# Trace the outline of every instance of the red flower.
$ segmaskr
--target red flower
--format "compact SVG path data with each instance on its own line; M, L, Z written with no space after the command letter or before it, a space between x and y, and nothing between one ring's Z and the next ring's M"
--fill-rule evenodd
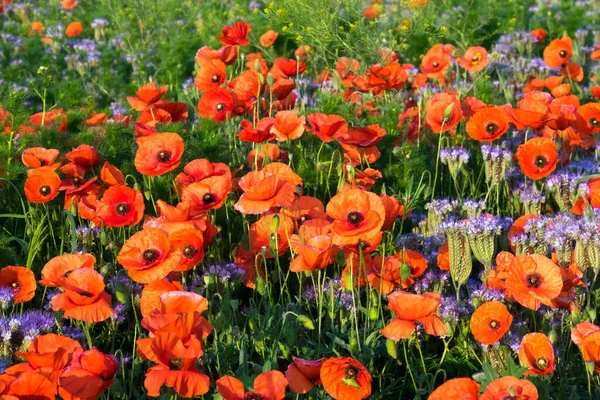
M225 121L233 112L233 98L231 94L228 90L221 88L217 88L205 93L201 97L197 107L198 114L202 117L214 120L215 121Z
M91 350L74 352L70 366L66 368L59 378L59 384L62 389L75 396L85 399L93 399L97 398L117 380L114 377L119 367L119 363L115 357L111 355L105 355L94 347Z
M282 372L275 370L262 373L255 378L254 383L254 387L252 392L245 392L243 383L236 378L231 376L225 376L220 378L216 383L218 392L220 393L224 400L238 400L253 399L276 400L283 400L285 397L285 391L289 383Z
M156 82L152 82L145 85L140 88L136 93L137 97L127 97L127 100L131 107L137 111L143 111L152 107L156 102L160 100L163 95L168 91L168 85L163 86L159 87Z
M338 357L329 359L322 364L320 372L320 377L325 391L335 400L359 400L367 397L371 395L371 376L365 367L358 361L352 358L344 357Z
M107 227L112 227L129 226L138 224L143 216L145 206L142 193L136 190L123 185L116 185L108 188L98 203L96 208L97 216Z
M151 176L157 176L162 175L173 170L179 166L184 149L184 143L182 138L176 133L162 133L156 135L150 136L143 139L140 146L137 151L134 162L137 171L144 175Z
M239 21L231 26L224 26L222 29L222 36L216 36L217 39L223 43L223 45L239 45L243 47L249 45L250 43L247 39L247 37L251 31L251 24L247 24L242 21Z

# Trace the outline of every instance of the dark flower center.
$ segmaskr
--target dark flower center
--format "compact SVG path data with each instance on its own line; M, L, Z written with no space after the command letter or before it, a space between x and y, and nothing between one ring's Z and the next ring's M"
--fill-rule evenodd
M215 202L216 200L215 196L211 193L205 193L202 198L202 202L207 205Z
M347 220L348 222L356 227L364 220L362 214L356 211L354 211L347 214Z
M51 192L51 188L49 186L45 185L41 187L40 186L39 193L43 196L48 196Z
M472 61L473 65L477 65L480 61L481 55L482 54L478 52L472 59Z
M497 132L499 128L497 124L492 122L489 122L485 127L486 132L490 134L493 134Z
M438 68L439 67L439 63L436 61L435 60L432 64L432 65L434 68Z
M73 180L73 185L76 187L78 187L82 184L83 180L81 178L77 177L76 176Z
M526 279L527 286L530 288L537 288L541 285L542 281L542 279L541 275L537 273L533 273L533 274L528 275Z
M542 357L536 360L536 366L538 369L543 370L548 367L549 364L549 360L547 359L548 358Z
M188 259L192 259L195 255L197 252L196 248L193 245L189 244L191 245L187 245L183 248L182 253L183 257L187 258Z
M46 166L47 164L46 160L39 160L41 166Z
M130 210L130 209L129 205L123 202L119 203L115 206L115 212L120 216L125 216Z
M565 58L567 55L567 51L563 50L562 49L559 53L559 55L561 58Z
M144 251L143 256L144 260L149 264L154 262L158 259L160 255L158 251L154 249L148 249Z
M169 369L174 370L178 370L182 368L184 360L180 358L174 358L176 359L171 359L169 362Z
M13 293L15 293L15 294L19 292L21 288L21 283L18 281L13 281L9 283L10 288L11 288Z
M170 152L166 150L160 150L162 151L158 152L157 157L158 161L162 163L166 163L166 162L170 161L171 157L171 152Z
M596 128L600 127L600 122L596 117L592 117L589 121L590 126L594 128Z
M225 104L221 103L218 103L216 106L216 110L219 112L221 112L225 110L226 108Z
M261 395L251 392L250 393L246 393L244 397L244 400L263 400L263 398Z
M499 329L500 325L500 322L497 320L491 320L489 323L489 328L493 330L495 330Z
M301 214L298 219L300 223L301 224L302 224L308 220L310 220L310 216L307 214Z
M214 74L211 78L212 82L215 83L219 82L220 80L220 76L218 74Z
M358 377L359 373L360 372L358 368L352 365L349 365L345 367L344 372L344 378L348 379L352 379L354 380Z
M79 295L83 297L89 298L93 297L93 294L89 292L85 291L81 291L80 293L79 291Z
M535 158L534 163L539 169L543 168L548 164L548 160L545 156L541 155L539 155Z

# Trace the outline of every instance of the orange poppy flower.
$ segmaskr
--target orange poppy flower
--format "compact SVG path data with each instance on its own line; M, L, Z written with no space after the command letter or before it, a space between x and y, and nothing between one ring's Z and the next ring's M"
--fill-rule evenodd
M592 323L588 322L581 322L574 327L571 331L571 338L574 344L581 346L586 337L595 332L600 331L600 327Z
M340 249L340 247L333 244L331 236L323 235L308 237L303 241L299 235L292 235L290 238L290 244L293 251L297 253L295 258L290 265L290 271L295 272L310 271L318 269L324 269L334 261Z
M76 165L83 168L87 170L92 168L99 164L99 156L97 150L92 146L82 144L65 155L65 157Z
M348 253L349 252L358 254L362 253L365 254L369 254L376 250L379 246L382 240L383 236L383 231L371 231L353 239L344 241L343 248L344 252Z
M254 254L258 254L265 250L264 258L272 258L283 255L289 249L289 241L293 233L294 226L290 216L281 213L277 214L271 214L261 217L258 221L251 225L249 233L251 252Z
M426 333L431 335L440 336L445 336L448 330L440 318L435 313L440 304L440 295L432 292L427 292L423 294L414 294L399 290L394 292L388 296L388 306L396 316L380 333L387 338L396 341L409 338L416 328L415 322L421 323Z
M378 256L373 259L373 268L369 270L367 276L369 284L379 292L386 295L390 293L395 289L401 286L402 263L398 258L392 257L384 257Z
M274 43L278 36L278 32L271 30L270 30L261 35L259 41L262 47L268 48Z
M224 121L233 114L233 97L228 90L221 88L216 88L208 92L204 93L201 97L197 107L198 114L202 117L216 121Z
M64 9L70 9L74 8L77 4L77 0L62 0L61 4Z
M173 170L179 166L184 149L184 143L182 138L176 133L162 133L144 138L136 153L136 156L134 161L137 171L144 175L151 176L157 176L162 175Z
M247 39L247 37L251 31L251 24L244 23L243 21L237 21L236 23L230 26L224 26L222 29L222 36L216 36L217 40L221 41L224 45L238 45L244 47L249 45L250 43Z
M327 205L326 210L327 214L334 220L332 224L332 230L334 234L334 243L339 244L343 244L347 242L354 242L362 236L370 232L380 230L385 220L385 210L383 203L379 197L373 193L360 190L361 189L350 189L334 196Z
M561 131L565 130L571 126L576 119L576 107L571 104L562 104L558 102L552 102L549 107L550 112L553 118L547 122L547 127L552 129Z
M556 144L552 139L540 137L536 137L529 140L525 143L518 146L515 156L522 171L528 178L535 180L541 179L551 174L555 169L558 162L558 148Z
M590 90L591 94L598 100L600 99L600 86L594 86L590 88Z
M97 216L107 227L112 227L129 226L138 224L143 216L145 207L142 193L136 190L123 185L116 185L108 188L104 193L101 199L99 200L96 208Z
M157 364L146 371L144 385L150 397L159 397L163 385L174 389L177 395L184 398L192 398L206 394L210 388L210 378L198 370L195 365L200 354L196 353L202 345L196 337L185 341L174 333L169 332L155 334L150 338L137 340L138 353L142 359L148 359Z
M223 163L213 163L205 159L196 159L191 161L184 167L183 172L177 175L175 179L179 191L192 183L201 181L212 176L222 176L227 177L231 182L231 172L229 167Z
M28 268L20 266L6 266L0 270L0 287L2 287L10 289L14 297L14 303L17 304L28 302L35 296L36 282L34 273Z
M373 267L373 260L369 253L361 254L352 252L347 254L346 259L346 265L341 275L342 288L349 289L353 287L362 287L366 285L368 273Z
M543 42L547 35L547 32L542 28L537 28L530 32L530 34L538 44L542 42Z
M364 161L371 164L378 160L381 155L376 145L386 135L386 131L377 124L364 127L354 128L350 129L346 134L338 135L336 138L344 150L344 155L353 165L358 166Z
M82 33L83 29L83 27L81 23L76 21L77 22L73 22L68 25L65 31L66 36L69 37L75 37Z
M317 384L321 384L320 376L320 372L322 365L328 358L324 357L318 360L306 360L292 356L292 362L288 367L285 373L286 378L289 383L289 387L292 392L300 394L305 394L311 391L315 383Z
M451 61L450 55L444 50L443 45L439 44L429 49L421 61L420 70L428 79L438 79L443 85L445 78L444 76L450 65Z
M67 116L63 114L63 110L64 109L60 108L45 112L40 112L33 115L29 118L30 121L33 125L42 126L42 120L43 122L43 126L47 128L51 128L55 123L58 123L57 129L59 132L63 132L66 130L68 121ZM34 128L32 133L38 133Z
M154 104L159 101L164 94L168 91L169 86L167 85L161 86L159 87L156 82L152 82L143 86L139 89L136 92L137 97L133 97L131 96L127 97L127 101L132 108L137 111L143 111L153 107Z
M301 177L295 173L289 165L279 162L272 162L263 167L261 171L269 173L274 174L284 179L288 182L295 187L302 186L303 182Z
M400 204L399 200L393 196L389 196L384 193L380 197L384 206L385 212L385 219L381 229L383 232L391 228L396 220L397 217L403 216L404 212L404 206Z
M276 136L277 141L285 141L288 139L293 140L301 137L305 129L304 122L305 121L304 116L298 117L294 111L279 111L275 116L275 120L270 131Z
M45 203L54 199L59 194L59 190L61 183L61 179L52 167L39 167L28 172L28 176L25 182L24 189L27 200L32 203Z
M490 63L487 59L487 52L485 48L478 46L468 48L463 56L460 60L461 67L472 73L481 71Z
M203 246L204 238L202 232L194 229L183 229L172 233L169 235L169 239L176 252L179 254L179 264L175 271L188 271L203 261L204 253Z
M112 296L104 291L105 287L103 276L91 268L81 268L74 270L60 281L60 285L65 291L54 296L51 301L52 308L55 312L60 310L64 311L64 317L87 322L100 322L105 320L112 316L114 312L111 307Z
M158 228L170 234L178 230L187 229L196 229L205 232L208 228L209 221L206 214L194 214L190 208L186 204L180 203L176 206L169 205L161 200L159 200L156 205L160 216L156 218L150 218L145 221L143 225L143 229L150 228Z
M553 68L559 67L568 62L572 54L572 39L567 36L562 37L564 38L552 40L546 47L543 52L543 57L544 61L548 67Z
M200 65L198 72L194 81L195 85L200 92L207 92L213 89L218 88L225 83L227 78L226 70L226 66L220 59L213 59L211 60L203 61Z
M95 348L85 351L79 351L74 353L70 366L65 369L59 378L59 384L62 389L74 396L84 399L91 399L100 397L105 390L111 387L116 380L114 377L120 365L116 358L111 355L106 355Z
M530 333L525 335L522 339L519 351L519 359L520 363L528 368L524 375L529 375L533 374L538 375L548 375L553 373L555 367L554 360L554 350L550 340L544 333Z
M2 397L8 400L20 399L53 400L56 398L56 384L50 381L43 372L38 372L28 371L20 374L13 379L1 384L4 389L2 391Z
M40 281L41 284L47 287L59 287L61 280L65 278L73 271L80 268L89 268L93 269L96 261L94 255L87 253L82 254L64 254L53 258L44 265L41 272L42 279Z
M600 331L594 331L583 338L581 345L581 350L584 361L594 363L594 370L598 373L600 373Z
M359 400L367 397L371 395L371 382L372 378L367 370L360 362L353 358L345 357L339 357L335 358L330 358L321 365L320 376L325 392L331 396L334 400Z
M445 92L437 93L430 97L426 104L426 121L429 127L434 133L439 134L454 129L462 119L463 115L460 103L456 95Z
M455 378L447 381L441 385L433 392L429 395L428 400L478 400L479 396L480 386L477 382L470 378Z
M214 51L211 47L205 46L199 49L196 54L196 61L200 66L204 61L209 61L213 59L219 59L227 65L233 64L236 60L238 56L238 45L228 45Z
M252 392L245 392L243 383L236 378L229 376L224 376L216 381L217 390L224 400L237 400L254 399L277 400L283 400L285 397L285 390L289 384L284 374L279 371L274 370L259 374L254 381L254 387Z
M513 109L510 105L502 106L506 114L517 129L522 130L528 127L535 129L541 129L548 119L549 110L548 105L541 102L530 99L524 99L519 101L517 109Z
M336 137L348 133L348 122L342 117L335 114L328 115L319 113L315 113L308 115L307 119L311 129L306 129L319 137L324 143L332 142Z
M317 219L317 220L322 219L320 220L326 219L327 216L324 211L324 206L322 202L318 199L314 197L308 196L299 196L293 204L290 210L294 215L295 219L300 226L304 224L305 222Z
M507 234L507 236L512 251L515 251L515 247L512 243L515 238L525 233L524 229L527 224L530 220L538 220L540 217L534 214L526 214L521 216L514 221Z
M476 111L466 124L466 130L471 138L480 142L490 142L498 139L508 130L510 121L503 110L499 107L492 106L494 107L487 107Z
M185 188L182 193L182 202L188 207L193 207L194 212L205 212L212 209L218 209L223 205L231 189L231 180L226 176L214 176L198 182L193 183Z
M125 242L117 258L117 260L127 271L131 279L136 282L146 284L158 279L162 279L177 268L180 258L180 254L175 251L166 233L162 229L148 228L136 233Z
M100 178L104 184L109 185L107 186L124 185L125 183L124 174L115 166L106 161L103 166L100 173Z
M559 295L562 289L563 283L559 266L546 257L541 255L534 254L517 256L513 261L506 280L507 291L522 305L533 310L537 310L542 303L548 303Z
M59 155L59 151L55 149L47 149L40 147L33 147L25 150L22 154L21 159L24 165L31 168L37 168L41 167L48 166L58 167L58 164L53 165Z
M265 117L260 120L256 123L256 127L253 127L252 121L244 120L241 123L242 131L236 135L244 142L260 143L264 141L268 141L274 139L275 135L271 133L271 129L276 119L272 118Z
M274 207L290 207L295 199L295 187L281 176L265 171L255 171L250 172L240 179L239 186L244 192L234 207L238 211L248 214L262 214Z
M353 180L349 179L348 173L348 169L344 167L344 172L346 175L347 181L352 184L353 189L357 187L366 190L370 190L375 183L376 180L382 178L381 172L372 168L367 168L363 171L355 168L354 171L355 175Z
M471 315L470 324L470 330L476 340L485 345L490 345L498 342L508 331L512 323L513 318L505 305L497 301L492 301L481 304Z
M506 376L497 379L490 383L486 388L484 393L480 396L479 400L503 400L509 398L516 398L520 400L538 400L538 392L534 384L527 380L523 379L519 379L513 376Z
M575 128L582 133L593 134L600 132L600 103L587 103L578 108L576 112L576 120L574 124Z
M170 282L167 280L156 280L144 286L141 294L140 303L140 308L142 316L145 318L151 315L156 311L160 311L162 306L161 303L160 298L163 293L174 291L184 291L180 282Z
M44 27L43 23L38 21L34 21L36 22L31 22L30 27L29 36L33 36L33 32L41 33L43 31Z
M292 77L301 74L307 70L307 66L304 62L293 59L287 59L283 57L278 57L273 64L273 69L275 74L279 73L286 77Z
M447 241L443 244L442 244L438 250L438 253L436 257L436 260L438 268L443 271L449 271L450 269L450 261L448 243Z

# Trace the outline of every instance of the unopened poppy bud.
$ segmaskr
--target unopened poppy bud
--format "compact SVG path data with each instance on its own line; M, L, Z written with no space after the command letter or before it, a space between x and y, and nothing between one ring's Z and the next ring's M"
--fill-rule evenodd
M100 241L101 245L106 245L106 233L104 229L102 229L100 235Z
M393 148L392 153L394 156L399 157L402 153L402 148L397 146Z
M265 82L264 77L262 74L258 74L258 80L260 85L264 85Z
M254 63L254 68L256 72L260 74L261 70L260 63L258 59L256 59Z
M369 319L372 321L374 321L378 319L378 311L376 307L370 307L369 312Z
M386 341L386 347L388 355L394 359L397 359L397 350L396 343L394 340L388 339Z
M274 77L269 73L267 76L267 82L268 86L272 87L274 83Z
M298 315L297 318L298 322L300 322L304 328L311 330L314 330L314 324L312 320L306 316L302 315Z
M349 342L351 353L355 353L358 352L359 348L359 345L357 340L355 337L351 337Z
M348 175L348 180L350 181L354 180L356 172L352 164L348 163L350 164L346 164L346 167Z

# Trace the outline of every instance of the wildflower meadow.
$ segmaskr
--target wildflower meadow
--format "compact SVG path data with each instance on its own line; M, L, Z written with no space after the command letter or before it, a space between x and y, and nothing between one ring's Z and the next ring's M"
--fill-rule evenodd
M600 0L2 0L0 7L0 400L188 399L225 400L375 399L486 400L600 399L600 141Z

